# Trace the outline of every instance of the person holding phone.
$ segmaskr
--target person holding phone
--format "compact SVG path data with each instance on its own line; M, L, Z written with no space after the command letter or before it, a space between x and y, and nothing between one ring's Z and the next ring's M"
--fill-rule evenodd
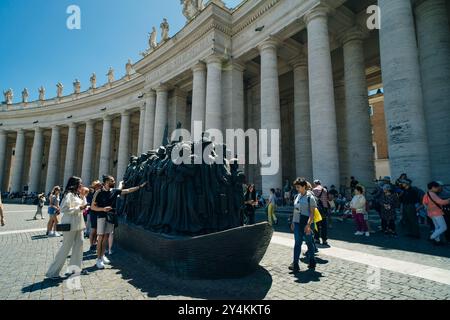
M103 188L97 191L94 195L92 202L91 210L95 211L97 218L97 233L98 237L97 246L97 258L96 265L98 269L104 269L106 264L111 263L105 255L106 248L108 244L109 236L114 230L115 225L112 221L108 221L108 216L113 217L116 212L116 201L118 196L135 192L144 187L145 187L146 183L144 183L139 186L127 189L115 188L115 181L114 177L108 175L103 177Z
M63 242L62 246L57 253L53 262L46 273L46 277L56 280L61 278L59 275L71 250L71 256L69 264L69 268L74 271L81 270L83 255L83 232L86 226L83 217L83 212L88 206L85 199L81 194L83 187L81 178L77 177L70 177L63 195L63 199L61 203L60 209L63 216L61 223L70 225L70 231L63 232ZM88 274L84 270L81 274Z

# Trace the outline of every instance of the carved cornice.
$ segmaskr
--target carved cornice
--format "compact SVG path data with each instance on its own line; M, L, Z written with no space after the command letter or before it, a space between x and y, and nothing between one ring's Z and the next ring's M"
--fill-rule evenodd
M282 0L272 0L260 8L250 16L245 18L245 20L239 23L234 27L233 26L232 34L233 36L242 31L257 20L259 18Z

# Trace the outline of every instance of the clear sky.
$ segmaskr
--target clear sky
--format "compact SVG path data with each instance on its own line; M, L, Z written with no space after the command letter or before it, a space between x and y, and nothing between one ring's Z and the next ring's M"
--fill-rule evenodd
M30 95L29 101L36 100L38 96L38 89L42 84L46 89L46 98L56 97L56 83L61 82L64 86L64 95L73 92L73 80L79 78L83 90L89 88L89 76L95 71L98 86L104 84L107 80L106 74L110 66L114 68L116 80L125 73L125 64L129 58L134 62L142 58L139 54L148 47L148 34L154 25L158 31L158 42L160 37L160 24L163 18L167 18L170 25L170 37L178 32L185 24L185 18L182 14L182 7L179 0L0 0L0 101L4 101L3 91L12 87L14 94L14 102L20 102L22 89L27 87ZM66 25L69 16L66 12L69 5L78 5L81 11L81 30L69 30ZM224 0L228 7L232 8L237 6L242 0Z

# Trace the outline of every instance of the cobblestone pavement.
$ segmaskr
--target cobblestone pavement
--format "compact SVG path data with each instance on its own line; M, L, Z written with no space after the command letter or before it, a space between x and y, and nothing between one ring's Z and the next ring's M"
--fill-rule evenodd
M317 272L306 271L306 264L301 266L302 272L296 276L288 272L287 267L291 263L292 249L286 246L271 243L258 271L243 279L219 280L182 280L169 276L135 254L117 248L111 258L112 264L104 270L95 270L95 255L88 253L88 240L84 243L85 255L83 265L91 274L80 277L80 290L69 289L74 279L57 282L46 280L44 275L59 247L62 238L46 238L43 231L24 232L25 230L45 228L46 221L27 221L33 217L33 206L13 205L6 205L7 226L0 229L0 300L8 299L57 300L80 300L177 299L311 299L315 300L334 299L450 299L450 286L421 278L381 269L378 283L368 283L368 265L319 254ZM450 269L448 248L442 248L430 254L405 252L401 250L401 243L409 241L401 238L396 243L397 258L401 261L419 261L425 266L433 266ZM367 253L368 244L340 239L330 241L330 244ZM382 253L382 249L372 245L371 252ZM340 229L351 228L344 223ZM414 255L419 255L419 259L415 259Z

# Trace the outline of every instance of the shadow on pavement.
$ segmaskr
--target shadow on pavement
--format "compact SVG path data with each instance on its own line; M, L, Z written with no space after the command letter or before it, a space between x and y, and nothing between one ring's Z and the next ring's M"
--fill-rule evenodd
M43 281L32 284L21 289L22 293L32 293L32 292L44 290L48 288L55 287L59 287L63 281L67 279L65 278L61 278L57 280L48 279L44 279Z
M119 248L114 255L114 260L112 260L112 265L122 277L126 281L135 287L146 293L150 297L166 296L185 297L214 300L259 300L265 298L272 285L272 278L269 272L260 266L253 274L239 279L207 280L194 280L182 279L169 275L147 261L136 255L129 255L123 250Z
M301 271L295 275L296 280L294 281L297 283L305 284L311 282L320 282L320 278L324 277L323 276L322 273L316 271L310 270L304 270L306 271Z
M398 250L435 256L450 258L450 248L449 244L437 247L428 241L429 235L429 227L422 225L420 226L421 234L421 239L410 238L404 235L405 232L400 223L397 223L397 231L399 235L396 239L385 235L381 232L376 232L367 237L354 235L355 229L355 224L352 219L344 220L342 223L334 218L332 223L333 227L328 230L328 236L330 240L335 240L344 241L349 243L362 244L377 247L383 250ZM288 220L289 214L278 214L279 223L275 228L276 232L290 233L287 218ZM378 226L382 225L377 213L370 213L370 223L371 227L374 231L378 231ZM257 223L267 219L264 213L257 211Z

